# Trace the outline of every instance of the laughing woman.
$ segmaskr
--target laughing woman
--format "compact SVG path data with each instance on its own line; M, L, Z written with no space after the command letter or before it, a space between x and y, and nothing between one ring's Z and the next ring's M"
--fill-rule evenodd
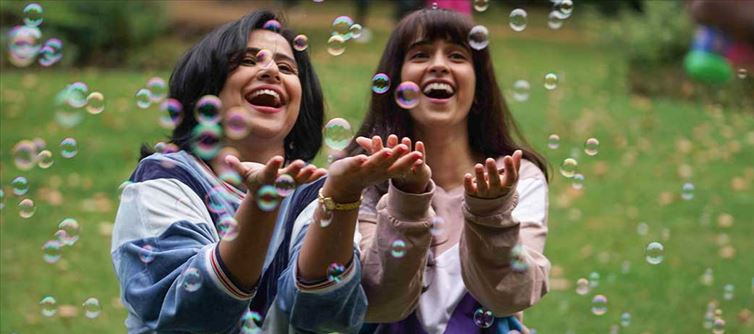
M412 157L420 155L403 147L339 160L326 171L304 163L313 159L320 147L324 108L321 89L306 52L293 51L294 32L281 28L273 13L259 10L215 30L185 54L170 77L170 96L182 104L186 112L170 138L178 152L145 154L124 189L115 223L111 251L114 267L121 286L121 299L128 311L127 326L129 333L238 333L241 329L266 332L351 333L361 328L367 301L360 285L359 253L353 242L362 189L387 179L387 170L409 170ZM192 113L202 95L216 95L222 104L218 124L212 114ZM271 185L284 173L299 187L275 205L280 198ZM240 113L241 125L249 130L242 135L230 131L218 136L221 122L229 122L229 113ZM219 143L233 154L215 154L206 148ZM239 183L229 184L225 176L234 171Z
M364 333L507 333L511 330L525 331L520 312L538 302L548 290L549 261L543 254L547 232L548 188L544 159L526 145L506 105L496 81L489 50L473 50L466 39L474 23L467 17L449 10L419 10L404 18L389 39L377 70L390 76L393 90L400 82L412 81L422 90L416 105L397 104L392 94L373 94L368 113L355 142L348 148L351 155L404 145L410 148L414 140L416 150L425 154L421 163L403 176L391 178L387 183L367 189L359 217L363 273L362 282L369 302Z

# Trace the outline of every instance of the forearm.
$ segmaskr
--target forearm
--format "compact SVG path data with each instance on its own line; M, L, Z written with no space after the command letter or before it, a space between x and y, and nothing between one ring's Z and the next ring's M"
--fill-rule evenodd
M234 239L228 238L222 240L219 244L219 250L223 262L232 275L244 289L250 289L255 285L260 277L270 239L273 232L278 212L278 209L268 212L260 210L256 204L254 197L248 194L241 204L235 216L239 230L237 235Z

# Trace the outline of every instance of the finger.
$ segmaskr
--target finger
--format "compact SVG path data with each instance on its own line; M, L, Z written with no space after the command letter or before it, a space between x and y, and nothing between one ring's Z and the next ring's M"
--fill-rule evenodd
M368 138L361 136L360 136L356 138L356 140L357 144L361 146L365 151L371 154L372 152L372 142L373 141Z
M380 136L373 136L372 141L373 150L372 153L377 152L383 149L384 148L382 140Z
M387 169L387 173L392 176L396 176L401 175L411 170L417 161L421 159L421 152L411 152L398 159Z
M509 156L503 157L503 163L505 167L505 173L503 174L504 178L502 186L507 188L512 186L515 182L517 178L517 172L513 165L513 159Z
M426 149L424 143L421 141L417 141L415 145L415 150L420 152L421 153L424 160L426 160Z
M278 173L279 175L283 174L287 174L293 176L295 179L295 176L299 174L300 170L304 168L307 165L301 160L297 160L282 168Z
M402 144L407 146L408 148L412 148L412 146L411 139L407 137L403 137L401 141Z
M387 141L387 146L391 148L397 145L398 145L398 136L394 134L392 134L388 136Z
M501 188L501 178L498 172L496 163L494 159L488 158L485 162L485 164L489 180L489 185L491 189Z
M518 172L520 168L520 166L521 160L523 156L523 152L520 150L516 150L513 155L514 169Z
M278 172L284 161L284 159L280 156L275 156L269 160L262 171L261 176L261 180L257 179L255 181L263 183L272 183L276 179Z
M464 177L464 186L466 193L470 194L471 195L476 195L477 192L475 187L474 184L472 175L470 173L466 173Z
M248 177L249 172L249 168L243 165L237 157L232 155L229 155L225 156L225 163L234 170L240 175L245 178Z
M297 184L301 184L306 183L317 170L317 166L309 165L303 168L302 168L294 178Z
M310 178L303 183L308 183L313 182L319 179L327 174L327 170L326 170L322 168L318 168L312 173L313 174L309 177Z
M477 163L475 166L476 182L477 189L478 193L482 194L486 194L487 193L489 189L488 182L487 182L482 164Z

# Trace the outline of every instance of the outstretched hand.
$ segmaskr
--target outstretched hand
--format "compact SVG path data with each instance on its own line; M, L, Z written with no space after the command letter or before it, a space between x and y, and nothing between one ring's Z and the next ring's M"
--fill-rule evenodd
M244 183L250 191L255 191L264 184L273 184L279 175L286 174L290 175L298 185L315 181L326 174L326 170L317 167L312 164L307 165L301 160L295 160L283 168L284 159L280 156L274 156L265 164L253 162L242 162L235 156L229 155L225 157L225 163L238 173L244 181Z
M400 168L393 169L390 174L394 185L402 191L413 193L420 193L424 191L431 178L431 169L426 163L426 152L423 142L417 141L414 147L414 152L421 154L420 159L414 159L412 164L408 166L402 163L398 164ZM382 140L380 136L375 136L371 139L364 137L360 137L356 138L356 142L369 153L377 152L384 149ZM404 137L399 144L398 136L392 134L387 137L387 148L392 149L400 145L404 146L410 150L412 143L410 138Z
M502 197L507 195L513 190L517 183L519 174L520 163L522 155L522 150L516 150L511 157L507 155L502 159L503 169L499 170L494 159L489 158L485 161L485 165L477 164L475 166L474 177L471 173L467 173L464 178L464 187L467 194L474 197L486 199L490 199Z

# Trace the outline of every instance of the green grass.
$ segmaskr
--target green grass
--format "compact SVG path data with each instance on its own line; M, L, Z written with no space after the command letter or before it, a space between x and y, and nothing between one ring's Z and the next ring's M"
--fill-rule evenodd
M499 18L508 16L500 9L493 8L479 20L491 28L493 38L491 44L498 79L506 94L516 79L527 79L532 85L529 101L508 103L527 138L548 157L553 167L550 188L549 234L546 253L553 265L554 289L538 304L526 312L526 323L541 333L604 333L619 322L621 312L631 312L632 322L622 333L681 333L704 332L703 317L708 301L717 300L729 333L751 332L753 323L742 324L735 315L754 306L752 208L754 202L754 123L751 110L728 109L700 103L638 98L628 94L620 52L577 38L558 38L562 36L583 36L567 26L556 33L545 29L535 14L530 14L530 27L522 33L513 35ZM101 224L112 223L117 206L118 186L134 170L140 142L154 143L166 139L167 132L158 126L156 109L136 109L132 96L153 74L167 78L170 69L153 73L113 70L4 69L2 73L0 99L0 183L5 193L0 225L0 308L0 333L122 333L126 311L115 302L119 292L109 255L110 239L99 232ZM336 58L325 53L326 21L309 23L300 29L310 37L310 51L325 91L328 117L345 117L357 128L369 99L369 83L390 27L378 28L373 42L367 45L349 44L345 54ZM64 85L81 80L106 97L106 110L98 115L85 115L83 123L71 129L64 129L55 122L52 98ZM13 163L12 148L21 139L43 138L56 158L52 168L19 171ZM41 246L54 235L58 223L66 217L76 218L81 226L80 242L63 250L62 260L53 265L43 262ZM91 321L80 310L75 317L42 317L38 303L46 295L54 296L59 304L79 307L88 296L99 298L104 312ZM556 170L562 159L574 155L579 162L579 169L586 177L583 190L576 192ZM665 260L657 266L644 261L644 249L650 241L661 241L665 247ZM575 293L575 281L593 272L601 274L600 285L584 297ZM80 152L73 159L61 159L58 144L65 137L77 138ZM20 219L16 205L23 197L33 198L38 208L31 219ZM14 196L9 183L19 174L28 178L31 186L27 196ZM590 313L592 296L599 293L608 297L608 312L600 317ZM594 136L601 142L599 154L591 158L582 152L583 141ZM547 91L541 85L546 72L558 73L561 79L557 90ZM696 185L694 200L681 201L680 190L685 181ZM561 135L560 147L553 151L545 144L550 133ZM714 270L714 282L708 286L699 281L706 268ZM724 213L735 217L731 227L720 227L718 217ZM340 13L322 6L317 13L328 21ZM735 285L734 299L723 300L723 285ZM689 179L679 176L679 165L690 165L693 174ZM735 249L734 257L724 258L718 254L724 245ZM636 226L643 221L650 227L647 235L638 235ZM63 199L54 205L44 199L57 192ZM738 191L730 185L735 177L746 187ZM89 203L97 196L106 198L92 209ZM685 140L692 144L688 152L677 147Z

